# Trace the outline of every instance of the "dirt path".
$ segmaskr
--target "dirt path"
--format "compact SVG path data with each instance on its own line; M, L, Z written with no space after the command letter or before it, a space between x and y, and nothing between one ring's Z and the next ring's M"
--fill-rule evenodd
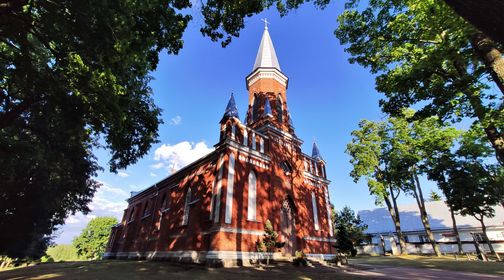
M401 267L394 267L374 265L359 265L355 271L346 272L346 274L377 279L406 279L410 280L423 279L448 280L467 280L472 279L491 280L502 279L502 277L497 275L493 275L476 273L455 271L449 270L423 268Z

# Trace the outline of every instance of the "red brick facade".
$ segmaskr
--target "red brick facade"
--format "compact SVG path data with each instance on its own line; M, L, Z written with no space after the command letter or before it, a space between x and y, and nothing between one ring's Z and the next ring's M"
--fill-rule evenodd
M332 257L335 252L333 234L329 221L330 213L328 190L329 182L326 178L325 163L320 157L314 158L301 152L302 141L295 135L286 102L287 79L278 69L274 69L276 77L270 76L272 69L259 67L247 77L247 87L249 91L249 106L246 123L241 123L236 114L227 112L221 121L220 141L215 146L215 151L180 170L172 175L130 198L121 223L113 228L105 257L190 260L199 262L236 260L243 261L257 257L255 243L262 236L265 222L268 218L286 245L278 253L287 256L294 255L295 250L302 250L309 256ZM234 105L233 96L228 109ZM270 108L265 108L267 98Z

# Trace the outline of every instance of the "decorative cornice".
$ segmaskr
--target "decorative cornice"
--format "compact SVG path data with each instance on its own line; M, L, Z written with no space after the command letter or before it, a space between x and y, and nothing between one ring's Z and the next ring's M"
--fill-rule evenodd
M299 145L300 145L304 143L304 141L289 133L279 129L276 127L269 124L265 124L267 125L262 126L256 130L265 133L262 131L268 130L272 131L278 135L278 136L288 138L286 139L291 140L295 142Z
M202 232L202 235L207 235L213 233L219 232L236 233L253 235L262 236L264 233L264 231L253 230L249 230L238 228L222 227L218 227L208 231Z
M324 184L328 185L332 182L330 180L315 176L305 171L304 172L304 177Z
M232 140L228 139L224 140L221 145L227 145L236 149L240 151L244 152L248 154L256 157L259 159L270 162L271 160L272 159L268 156L250 148L246 146L240 144Z
M288 77L282 73L282 72L277 69L272 67L272 68L261 67L256 69L250 74L246 77L246 81L247 89L256 82L261 79L274 79L287 88L288 86Z
M334 238L314 237L316 236L305 236L303 239L310 241L328 242L336 242L336 239Z

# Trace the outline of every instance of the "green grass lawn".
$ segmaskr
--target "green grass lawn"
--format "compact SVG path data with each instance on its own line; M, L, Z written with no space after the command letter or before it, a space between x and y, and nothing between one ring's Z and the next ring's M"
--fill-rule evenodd
M435 257L429 256L407 255L409 256L361 256L349 259L350 264L380 265L397 267L402 266L421 268L430 268L479 273L499 275L504 276L504 262L486 262L471 260L473 261L468 261L466 257L461 257L457 260L452 256Z
M2 271L0 271L0 279L73 279L77 280L100 279L126 279L130 280L143 279L155 280L160 279L173 279L177 280L186 279L238 279L242 280L253 279L273 279L277 280L288 279L341 279L345 280L354 279L364 279L355 276L342 273L335 268L321 267L314 268L308 267L295 267L290 263L279 263L273 267L263 268L247 267L225 268L209 268L201 265L173 263L169 262L108 260L106 261L100 261L53 263L46 263Z

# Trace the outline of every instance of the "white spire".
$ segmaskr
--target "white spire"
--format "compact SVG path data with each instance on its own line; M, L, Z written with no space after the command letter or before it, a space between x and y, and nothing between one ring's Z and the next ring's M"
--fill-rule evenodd
M269 22L264 18L265 27L259 48L253 69L254 70L258 68L275 68L281 70L271 38L268 31L268 26Z

